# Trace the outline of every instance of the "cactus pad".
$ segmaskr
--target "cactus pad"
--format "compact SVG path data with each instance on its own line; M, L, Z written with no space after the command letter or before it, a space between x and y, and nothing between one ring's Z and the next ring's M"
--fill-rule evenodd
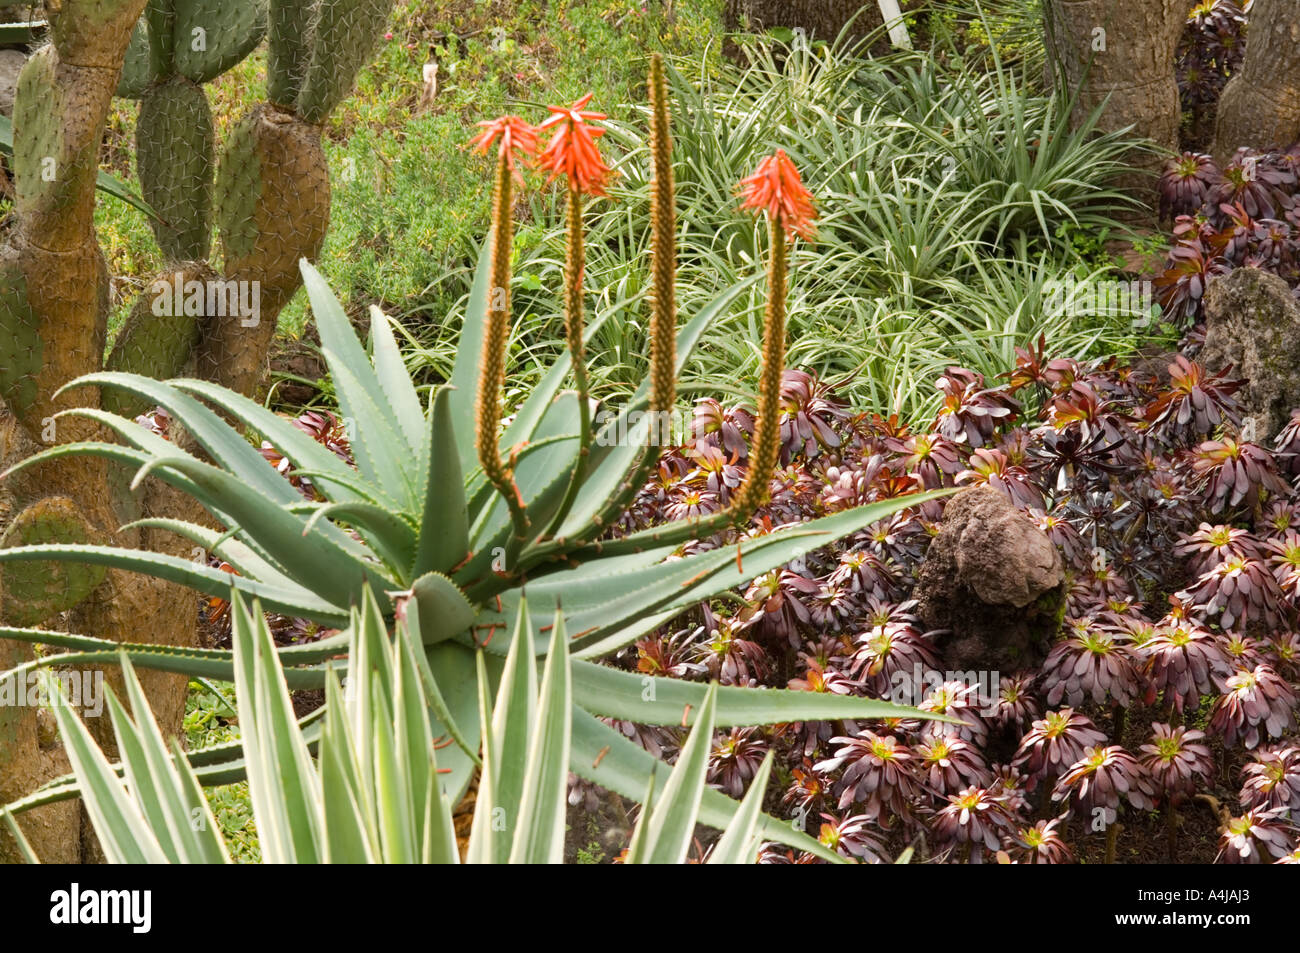
M188 262L160 275L146 289L137 302L119 334L107 362L107 370L140 374L162 380L178 376L182 373L199 339L201 322L207 309L206 292L220 277L203 262ZM103 409L132 418L150 408L148 402L120 390L109 388L100 393ZM202 309L196 307L195 288L204 295Z
M383 33L392 5L391 0L321 0L313 36L311 61L297 103L298 114L309 122L321 122L350 92L358 73L370 57Z
M17 414L23 414L36 399L36 376L41 366L42 342L39 331L39 322L28 301L26 280L21 267L17 250L12 245L5 245L0 251L0 395Z
M173 36L173 53L176 70L194 83L206 83L239 63L260 43L266 32L267 14L266 0L180 0L177 5Z
M115 78L122 62L123 52L145 5L145 0L45 0L52 40L61 60L67 64L111 70Z
M37 624L80 603L103 581L107 568L86 564L48 561L4 563L1 567L3 601L0 605L0 614L8 625L22 626ZM81 544L94 542L92 531L71 500L64 497L50 497L31 504L18 515L0 538L0 548L46 544Z
M151 66L148 35L144 20L139 20L136 25L127 49L116 94L120 98L139 99L149 85L160 78L154 72Z
M16 92L13 118L15 207L43 248L64 249L80 245L90 233L94 204L94 188L103 123L115 86L104 70L63 64L52 46L44 48L30 58L21 71Z
M142 97L136 136L138 169L143 197L157 212L160 219L150 220L160 247L170 261L205 260L210 246L212 223L212 188L215 136L209 103L203 89L184 77L176 76L150 87Z
M314 18L317 0L278 0L270 6L268 22L267 98L272 103L287 109L293 108L306 75L311 56L310 36L314 26Z

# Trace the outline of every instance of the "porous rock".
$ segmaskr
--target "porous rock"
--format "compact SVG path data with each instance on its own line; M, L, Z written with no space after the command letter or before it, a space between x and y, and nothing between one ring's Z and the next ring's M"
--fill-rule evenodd
M1276 434L1289 420L1291 408L1300 407L1300 305L1283 279L1255 268L1241 268L1211 282L1205 291L1206 342L1197 359L1208 371L1217 371L1231 364L1233 377L1247 379L1247 385L1237 395L1243 407L1243 425L1245 437L1261 444Z
M1042 531L1001 492L985 485L964 490L949 499L939 531L922 563L914 596L918 601L917 612L930 628L942 630L936 643L948 668L1011 672L1040 660L1058 627L1065 596L1063 563L1055 546Z

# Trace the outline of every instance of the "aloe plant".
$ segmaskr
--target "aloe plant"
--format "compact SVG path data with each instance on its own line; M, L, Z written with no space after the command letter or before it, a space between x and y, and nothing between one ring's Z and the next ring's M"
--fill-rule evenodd
M413 606L392 637L369 591L346 630L350 658L362 660L368 676L342 686L337 668L326 671L327 712L312 745L296 720L280 659L260 607L237 598L231 612L239 722L243 727L251 801L265 863L451 863L560 862L563 858L566 805L566 750L573 716L572 673L562 617L555 616L546 668L538 686L525 606L490 717L486 667L479 658L478 699L490 730L485 735L483 774L463 859L455 830L451 802L436 782L439 770L435 727L429 716L432 679L420 643L410 624L419 611ZM98 839L110 863L232 863L196 774L176 742L164 740L128 658L124 654L125 686L134 719L116 696L109 698L109 711L123 764L113 766L50 677L47 689ZM681 863L685 860L697 820L718 816L717 797L704 783L717 694L708 692L677 763L658 792L652 778L625 862ZM709 855L709 863L753 863L761 845L761 802L772 761L769 753L730 824ZM38 860L12 817L4 817L30 863Z
M26 545L0 550L0 562L61 561L141 572L225 598L250 597L267 609L342 628L372 591L377 612L392 620L418 605L417 635L429 664L435 731L456 741L440 757L444 791L454 804L467 787L490 732L474 689L478 656L491 682L503 679L509 652L522 636L534 647L554 642L537 619L555 616L568 634L574 707L568 769L621 795L637 799L658 761L600 721L601 715L646 724L678 724L703 707L710 690L699 684L635 675L597 664L597 660L697 604L937 493L891 499L680 558L680 544L747 525L766 493L780 424L779 386L783 361L787 231L809 234L810 203L799 204L800 221L783 220L781 195L764 193L765 171L747 181L748 202L771 216L766 344L750 480L721 513L610 539L606 530L626 508L657 458L649 427L672 402L672 383L713 319L723 312L748 283L733 287L677 329L671 266L674 243L671 150L662 67L654 58L650 83L655 102L655 342L648 381L618 413L603 414L562 385L582 361L582 339L600 326L582 322L580 194L570 180L569 353L559 358L499 433L496 406L504 380L504 328L508 335L512 170L518 155L503 147L498 157L492 238L479 264L450 381L421 402L384 313L372 308L368 351L320 274L304 261L301 266L342 413L351 424L356 471L264 406L206 380L167 381L114 372L86 375L68 386L122 391L160 406L194 439L196 454L101 407L67 411L115 433L121 442L87 441L50 448L19 464L15 471L65 458L98 457L134 469L133 487L154 476L197 500L226 530L155 516L130 525L184 536L236 569L235 575L180 557L82 542ZM720 688L714 703L718 726L920 715L879 701L818 693ZM0 637L67 647L59 664L114 663L123 650L136 666L229 679L239 668L232 653L113 643L81 636L7 627ZM279 650L290 687L320 687L349 640L341 633L315 644ZM325 502L305 502L236 428L259 432L320 490ZM199 755L199 777L227 780L249 764L238 748ZM816 842L785 825L772 825L772 838L810 851ZM37 794L36 802L76 789L62 782ZM502 134L519 126L503 120L490 125Z

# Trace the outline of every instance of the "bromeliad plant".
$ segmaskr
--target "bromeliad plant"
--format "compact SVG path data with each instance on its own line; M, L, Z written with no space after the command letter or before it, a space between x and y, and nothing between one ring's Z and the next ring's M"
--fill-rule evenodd
M355 470L305 432L247 398L209 382L184 378L166 383L120 372L88 375L70 384L122 391L164 408L174 428L184 428L205 459L126 418L95 407L68 411L115 432L121 443L90 441L49 449L21 465L92 455L135 469L133 487L154 476L197 499L225 530L154 516L137 523L186 537L236 571L160 554L84 544L30 545L0 551L0 561L52 560L113 566L183 583L213 596L256 598L266 610L344 627L368 588L386 619L419 605L417 635L430 664L436 731L456 742L439 756L446 796L455 804L471 779L487 729L473 686L478 651L490 680L501 678L525 594L538 615L557 616L571 637L574 713L569 765L573 773L628 797L639 798L657 761L598 717L655 725L678 724L707 700L705 686L617 671L594 663L683 611L943 491L886 499L794 526L739 535L764 499L782 447L780 394L785 343L786 257L790 238L812 236L813 204L792 162L780 151L740 186L745 206L768 215L770 240L764 360L745 479L715 513L614 536L612 529L655 468L678 374L705 330L750 282L741 282L677 329L671 143L663 65L653 58L650 82L654 149L652 362L647 382L621 411L602 409L587 396L582 345L600 319L584 327L582 202L600 194L608 176L585 100L553 112L540 164L567 185L570 229L565 294L568 348L501 430L501 402L509 337L513 188L536 150L537 131L516 116L488 122L474 144L497 150L492 234L480 262L451 379L423 404L402 363L387 316L372 308L369 354L320 274L304 261L302 271L343 415L351 424ZM805 691L755 692L724 686L716 694L719 727L919 714L876 701ZM205 676L229 677L237 662L230 653L126 645L135 665ZM346 634L280 651L290 687L321 686L330 660L349 649ZM2 637L73 648L60 664L117 662L119 645L34 630L4 629ZM228 420L263 435L323 499L305 499ZM771 836L806 850L819 849L813 839L778 824ZM716 821L736 806L713 790L704 801ZM716 537L717 547L681 556L682 544ZM546 645L551 627L528 622L529 638ZM200 758L213 778L239 770ZM571 372L578 392L561 390Z
M325 671L326 712L305 729L297 723L282 665L260 607L237 596L232 611L236 687L251 800L264 863L558 863L563 859L567 774L564 753L572 741L573 675L562 614L555 615L546 664L539 687L527 607L523 604L494 705L489 712L489 687L483 654L479 652L477 686L484 724L483 777L463 858L453 819L453 803L438 786L440 744L429 710L436 704L435 681L418 636L418 605L409 605L393 636L368 588L345 633L352 672L345 688L335 667ZM233 863L195 773L175 741L169 746L152 715L128 658L124 655L125 684L134 719L115 695L108 705L123 765L115 769L57 688L51 692L55 714L100 843L110 863ZM718 820L705 801L709 743L716 711L716 690L710 689L693 721L693 728L667 781L657 788L653 776L625 863L680 863L685 860L697 820ZM709 854L708 863L753 863L761 845L761 803L772 761L770 754L755 769L753 783L734 820ZM28 861L38 861L15 822L5 816Z

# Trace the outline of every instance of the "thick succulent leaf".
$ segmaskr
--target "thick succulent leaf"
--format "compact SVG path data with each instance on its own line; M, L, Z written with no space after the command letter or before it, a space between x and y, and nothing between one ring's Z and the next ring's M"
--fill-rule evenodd
M302 532L305 537L324 519L350 524L365 540L371 549L386 563L395 579L401 582L409 581L408 571L415 558L416 544L416 532L411 523L394 511L371 503L355 502L339 502L322 504L298 504L290 509L294 512L310 512L310 517Z
M486 795L479 789L484 805L492 810L476 810L473 820L470 857L478 862L503 863L509 860L511 840L493 836L493 809L500 808L506 818L521 818L520 804L526 781L526 767L537 705L537 675L534 657L533 630L525 599L520 602L514 637L502 672L495 705L491 713L490 729L485 734L485 771L490 772L490 790ZM488 680L485 665L480 664L480 679L485 691ZM511 830L520 830L519 825L509 825Z
M524 785L520 801L516 834L510 856L510 863L559 863L563 861L567 799L567 782L573 709L571 683L571 670L563 619L559 612L554 616L552 636L539 693L539 703L524 775Z
M93 441L63 444L35 453L19 462L0 475L0 481L28 469L63 458L84 455L91 455L115 462L134 470L147 466L157 458L144 451L120 445ZM203 492L198 486L178 472L173 472L166 477L166 482L198 500ZM221 522L228 522L225 515L216 510L215 501L209 509Z
M43 545L0 549L0 562L15 560L57 560L105 565L122 570L142 573L190 587L206 594L229 599L237 592L259 599L268 610L340 627L348 623L346 609L310 593L303 595L300 590L286 590L275 585L236 575L183 558L149 552L101 546L68 544L64 545Z
M135 715L133 722L115 696L109 695L110 709L132 796L143 809L156 835L167 833L162 845L174 863L229 863L229 856L210 806L186 760L174 758L153 715L143 690L128 659L121 661L127 698Z
M447 704L446 699L430 664L427 645L425 652L416 653L416 661L433 719L476 767L479 763L477 737L472 744L461 731ZM406 629L417 634L422 642L425 637L426 626L422 620L419 599L414 599L405 604ZM439 641L436 637L442 628L437 622L427 625L435 644Z
M643 811L643 823L648 824L646 840L647 862L658 864L681 864L686 860L704 792L707 788L707 776L712 740L716 699L716 684L709 686L693 727L681 751L665 786L648 811Z
M179 470L219 503L248 537L255 538L260 547L290 575L321 598L347 599L357 597L365 580L381 591L392 587L394 581L380 575L375 565L360 559L351 546L341 545L337 538L349 539L341 530L328 524L320 527L308 538L304 538L305 520L241 482L232 474L194 461L176 458L166 460L164 467Z
M370 308L370 329L372 358L375 375L395 414L400 429L415 456L419 459L427 455L426 443L428 435L423 409L411 378L393 335L388 316L373 304ZM326 346L335 346L321 337Z
M170 382L175 388L197 396L259 433L291 461L298 470L310 470L319 487L330 499L338 501L352 499L367 502L396 504L380 487L362 483L357 473L329 449L292 424L291 420L275 413L238 393L211 382L192 379L179 379Z
M422 448L424 437L423 417L418 399L385 319L372 313L371 338L376 353L373 365L335 294L316 268L304 259L300 263L306 289L321 338L322 350L332 376L341 369L347 372L346 384L336 379L341 409L356 421L358 433L366 426L382 421L396 420L399 432L403 434L407 456L399 463L408 467Z
M602 558L535 578L527 586L535 620L538 612L554 612L557 605L563 605L567 627L573 633L572 652L576 658L596 658L631 642L675 612L739 586L804 554L827 545L897 511L943 493L939 491L863 506L740 542L735 546L664 562L672 546L659 550L663 555L653 564L623 556ZM501 610L484 609L479 623L505 626L517 605L519 591L512 589L500 593ZM507 646L494 640L488 651L506 652Z
M774 758L774 752L769 750L753 778L732 823L723 833L706 862L708 864L752 864L756 862L761 843L757 833L761 810Z
M684 712L700 710L708 693L707 687L700 683L641 675L586 661L574 659L574 697L577 704L594 714L644 724L668 725L681 724ZM931 713L874 699L828 693L773 689L759 690L722 685L717 689L716 722L718 727L780 724L789 722L895 718L936 719Z
M81 789L87 792L83 802L99 837L101 846L111 863L167 863L167 857L151 831L143 814L130 796L122 780L109 763L81 720L58 689L52 674L46 681L63 745Z
M416 498L416 487L423 487L417 456L423 448L410 449L392 423L392 412L385 401L377 404L351 367L323 347L321 352L329 364L345 421L351 421L351 445L359 470L370 481L381 487L405 512L413 514L422 506L424 500Z
M232 537L229 532L221 532L196 524L169 518L145 518L123 525L121 531L133 528L148 528L164 530L195 542L205 553L210 553L227 563L241 575L286 590L298 592L301 596L312 597L309 592L246 544Z
M231 608L236 693L253 810L264 858L267 863L319 863L322 852L319 781L297 722L284 678L276 659L274 646L260 606L255 602L251 613L241 597L234 599Z
M469 555L469 522L463 475L456 445L456 429L452 414L452 391L444 386L437 391L430 414L426 472L417 551L412 573L417 578L428 572L448 573Z
M475 608L448 578L437 573L428 573L414 581L410 590L411 598L419 607L418 624L408 617L407 623L419 637L424 645L432 645L466 632L474 622Z
M646 781L654 772L663 770L663 764L638 745L583 710L578 709L573 713L570 768L574 773L624 797L636 800L644 796ZM845 862L838 855L790 824L763 814L757 828L760 836L818 856L832 862ZM728 827L739 808L739 803L716 790L705 791L700 804L698 822L723 831Z
M326 683L326 717L322 731L318 762L321 784L325 850L327 863L374 863L378 859L374 846L378 842L378 832L374 829L372 803L369 797L370 790L362 784L338 678L331 672Z
M185 428L220 467L245 485L280 503L294 502L298 497L297 491L270 466L264 457L218 415L199 401L169 384L136 374L113 372L99 372L76 379L60 391L87 385L115 388L136 395L166 409L173 419L183 422ZM178 455L183 452L173 444L168 455ZM125 428L115 428L126 437ZM136 424L135 430L144 430ZM130 439L140 439L134 435Z
M477 695L477 673L473 652L456 642L448 641L426 648L430 669L435 674L448 712L457 730L466 743L465 748L458 745L439 748L440 785L442 792L453 805L459 804L477 767L477 758L464 749L477 752L482 737ZM431 730L436 738L450 737L450 731L434 711L435 720ZM499 660L489 659L489 674L495 676L500 670Z

